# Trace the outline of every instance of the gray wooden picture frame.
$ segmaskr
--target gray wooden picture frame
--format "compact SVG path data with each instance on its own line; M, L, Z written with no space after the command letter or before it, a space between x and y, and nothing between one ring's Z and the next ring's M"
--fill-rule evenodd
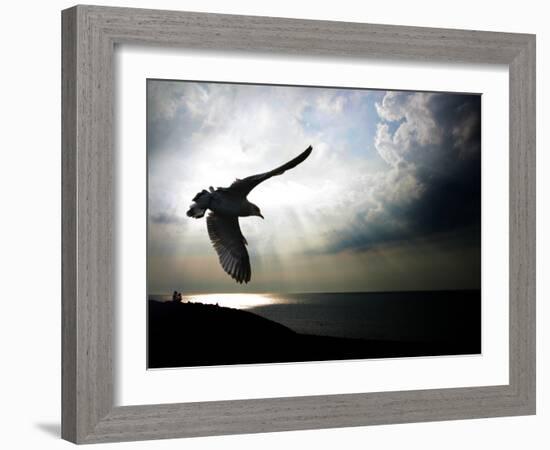
M77 6L62 11L62 438L77 443L87 443L324 428L535 414L535 35L257 17L89 6ZM510 173L509 384L496 386L222 401L128 406L113 406L113 386L114 238L114 218L113 57L115 45L127 43L214 50L356 58L378 58L419 61L506 64L509 69L509 167Z

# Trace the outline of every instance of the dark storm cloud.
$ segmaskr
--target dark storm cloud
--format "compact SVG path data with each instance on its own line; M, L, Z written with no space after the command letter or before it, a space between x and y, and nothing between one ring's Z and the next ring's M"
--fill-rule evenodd
M444 235L458 244L479 245L481 228L481 97L476 95L462 95L440 94L418 97L425 94L397 94L385 104L381 104L379 115L391 125L398 121L404 129L395 128L378 141L379 150L391 166L387 176L378 182L384 192L401 185L406 188L401 194L379 198L375 208L367 202L365 208L358 211L349 227L333 233L330 237L330 251L337 252L344 250L367 250L381 245ZM382 122L380 136L387 130Z

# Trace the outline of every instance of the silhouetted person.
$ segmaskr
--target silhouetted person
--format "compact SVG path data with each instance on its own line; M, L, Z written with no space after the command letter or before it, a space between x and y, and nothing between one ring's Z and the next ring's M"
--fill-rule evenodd
M178 302L182 302L182 293L180 292L178 293L177 294L177 300Z
M173 302L177 302L178 300L178 292L176 291L174 291L172 296L172 300Z

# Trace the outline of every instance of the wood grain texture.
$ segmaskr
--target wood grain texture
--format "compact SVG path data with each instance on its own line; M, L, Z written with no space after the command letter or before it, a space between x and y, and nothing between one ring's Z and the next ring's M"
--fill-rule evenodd
M63 90L62 137L63 246L62 319L63 389L62 437L73 442L84 443L261 432L530 414L535 413L535 39L533 35L319 21L86 6L77 6L62 12L62 76ZM121 43L184 47L190 49L265 53L274 55L317 56L358 59L375 58L419 61L508 64L510 76L510 384L502 386L300 397L161 405L113 406L113 314L115 310L113 246L114 232L114 197L113 162L115 158L113 114L113 46Z
M76 248L76 97L76 10L72 9L63 14L62 19L62 196L62 406L62 436L72 441L76 440L76 344L77 340L76 331L76 301L77 297L76 284L76 269L77 265Z
M510 79L510 183L509 187L510 205L510 278L509 282L510 302L510 384L518 390L518 395L535 411L536 351L535 341L536 329L535 305L536 253L536 119L535 40L533 39L524 47L509 65Z

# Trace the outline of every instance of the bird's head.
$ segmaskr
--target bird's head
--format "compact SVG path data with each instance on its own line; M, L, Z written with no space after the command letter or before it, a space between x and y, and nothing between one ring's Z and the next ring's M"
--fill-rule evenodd
M263 214L262 216L260 208L256 205L252 203L250 203L250 215L253 216L258 216L264 219Z

